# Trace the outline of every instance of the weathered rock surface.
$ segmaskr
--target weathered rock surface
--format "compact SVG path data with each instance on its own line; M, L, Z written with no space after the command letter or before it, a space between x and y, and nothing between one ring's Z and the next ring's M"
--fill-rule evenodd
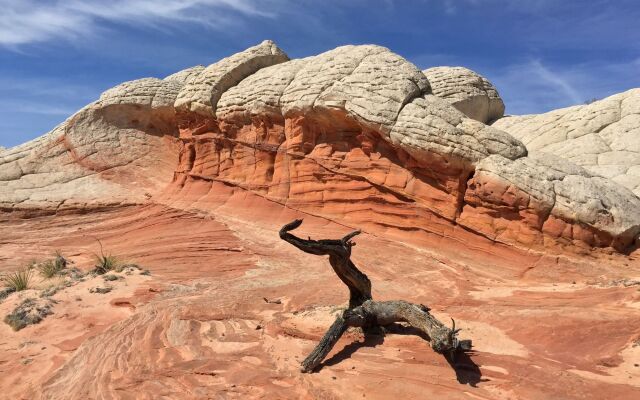
M173 104L179 92L183 85L179 80L168 79L162 80L155 78L145 78L137 80L126 82L119 85L104 92L100 97L100 106L104 107L117 104L136 105L144 106L152 109L157 112L166 108L167 113L174 113Z
M430 82L433 94L446 100L468 117L484 123L495 121L504 115L505 106L496 89L486 78L469 69L462 67L451 67L443 66L430 68L423 71Z
M581 105L553 111L539 115L509 116L498 120L492 126L508 132L523 142L528 149L557 155L583 167L593 175L605 178L626 187L640 197L640 89L633 89L587 105Z
M193 112L207 116L214 116L217 102L224 92L248 76L262 68L289 60L287 55L272 42L267 40L258 45L224 59L203 69L199 74L188 80L178 95L175 104L177 110L185 112Z
M163 79L168 80L175 81L183 85L187 84L192 80L199 76L201 72L205 69L205 66L200 65L192 67L177 72L168 76Z
M27 212L32 209L48 212L60 209L84 209L141 203L147 200L150 192L160 189L170 182L176 159L177 132L173 102L181 85L174 82L148 78L121 84L103 93L99 100L85 107L53 130L42 137L0 153L0 209L7 211Z

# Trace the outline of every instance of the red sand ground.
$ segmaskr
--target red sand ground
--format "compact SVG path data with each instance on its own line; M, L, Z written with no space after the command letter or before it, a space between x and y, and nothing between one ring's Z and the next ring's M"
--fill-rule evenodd
M91 267L91 255L99 250L93 236L100 237L108 251L151 270L152 276L132 275L116 283L110 294L90 294L87 288L96 282L84 282L55 294L54 313L39 324L14 333L6 324L0 324L0 397L11 399L201 399L212 398L317 399L388 398L434 399L640 399L640 285L633 285L632 279L640 279L640 263L637 258L603 254L551 256L500 245L473 234L436 236L374 227L358 238L352 260L372 279L375 299L403 299L428 305L443 322L453 317L462 329L461 338L472 338L476 351L458 359L454 368L422 339L400 329L365 341L357 331L350 332L341 340L316 374L301 374L298 365L316 343L349 296L325 259L302 253L278 238L279 226L299 216L306 220L297 233L315 238L338 237L356 228L291 210L285 206L220 183L214 183L206 204L163 196L146 205L99 212L0 221L0 270L6 271L59 249L84 270ZM27 293L19 293L0 303L0 314L7 314ZM281 304L266 303L263 298L281 300Z

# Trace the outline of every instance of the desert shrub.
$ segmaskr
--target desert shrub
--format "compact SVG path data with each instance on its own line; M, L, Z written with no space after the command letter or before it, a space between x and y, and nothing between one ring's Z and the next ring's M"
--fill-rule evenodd
M51 299L37 299L30 298L26 299L4 318L4 322L13 328L13 330L17 331L24 328L29 325L36 324L42 321L47 316L53 313L51 310L53 303Z
M46 278L51 278L61 273L65 269L67 265L67 261L62 255L60 251L56 251L55 258L35 265L42 276Z
M94 270L96 273L101 275L116 269L118 265L118 260L116 256L110 255L95 255L96 263Z
M3 277L2 280L7 287L12 288L16 291L20 291L28 289L30 286L30 282L32 278L32 270L28 268L23 268L23 269L10 273Z
M60 251L61 250L56 250L55 254L54 265L55 263L57 269L60 271L66 268L67 266L67 261Z
M37 268L39 272L43 277L47 278L51 278L58 274L61 270L58 267L57 263L54 262L54 260L48 260L46 261L41 263L37 265Z
M100 247L100 255L94 254L96 264L94 268L94 273L101 275L113 270L117 269L119 264L117 257L113 255L109 254L105 254L101 241L97 238L94 239L99 243Z

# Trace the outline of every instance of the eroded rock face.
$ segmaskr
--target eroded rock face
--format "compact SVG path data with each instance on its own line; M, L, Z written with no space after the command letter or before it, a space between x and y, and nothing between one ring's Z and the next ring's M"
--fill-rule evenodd
M6 211L29 212L36 210L48 213L57 210L99 208L142 203L149 199L151 193L165 186L170 180L177 156L175 118L175 112L172 105L180 86L171 81L148 78L121 84L103 93L99 100L82 109L46 135L17 147L6 150L0 154L0 208Z
M540 239L537 232L541 231L551 237L566 239L579 246L585 244L596 247L610 246L622 250L633 243L638 233L637 209L640 205L640 199L630 192L610 181L597 177L593 177L583 169L555 156L542 153L533 153L529 156L512 161L495 154L479 162L475 175L469 182L469 189L465 195L465 205L460 219L464 224L490 236L502 237L502 241L514 241L533 244ZM490 209L502 211L500 215L492 218Z
M433 94L446 100L470 118L485 123L497 120L504 115L505 106L496 89L486 78L467 68L442 66L430 68L423 71L431 84Z
M458 226L494 240L543 250L556 244L576 248L611 247L624 252L633 245L640 229L639 199L617 183L593 175L576 165L541 154L529 154L523 143L510 134L481 122L495 117L489 105L483 118L459 110L449 96L411 63L381 46L344 46L310 58L289 61L286 55L271 42L267 41L206 67L194 67L160 79L148 78L125 83L112 89L43 138L3 153L0 199L4 208L62 209L70 204L90 205L144 202L146 197L174 206L206 209L221 199L220 185L252 193L294 209L339 220L373 230L417 230L430 234L455 236ZM480 77L475 87L487 101L498 98L494 89ZM455 70L464 78L472 75ZM35 154L45 148L45 156Z
M587 105L576 106L553 111L539 115L509 116L496 121L493 126L508 132L522 141L529 149L557 155L583 167L593 175L609 179L640 195L640 89L633 89Z
M214 116L217 102L224 92L248 76L265 67L289 60L287 55L271 41L265 41L260 44L222 60L205 68L189 80L178 94L175 103L176 110L186 112L194 112L206 116Z

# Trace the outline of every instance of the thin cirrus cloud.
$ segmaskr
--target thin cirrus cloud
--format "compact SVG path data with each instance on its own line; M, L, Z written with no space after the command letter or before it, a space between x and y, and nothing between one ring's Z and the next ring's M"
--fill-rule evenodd
M489 71L487 75L496 86L505 102L506 106L506 112L510 114L522 114L539 113L583 103L596 99L600 99L632 88L640 71L640 57L626 62L617 62L595 61L567 66L560 68L550 65L539 59L532 59L526 62L512 64L505 67Z
M195 23L212 28L223 28L229 20L238 16L270 18L274 17L275 3L250 0L172 0L166 1L144 0L117 0L108 2L92 0L73 0L46 2L30 0L0 0L3 15L0 19L0 45L17 48L22 45L58 39L72 40L85 37L100 29L103 22L132 24L144 26L153 26L168 22L186 22Z

